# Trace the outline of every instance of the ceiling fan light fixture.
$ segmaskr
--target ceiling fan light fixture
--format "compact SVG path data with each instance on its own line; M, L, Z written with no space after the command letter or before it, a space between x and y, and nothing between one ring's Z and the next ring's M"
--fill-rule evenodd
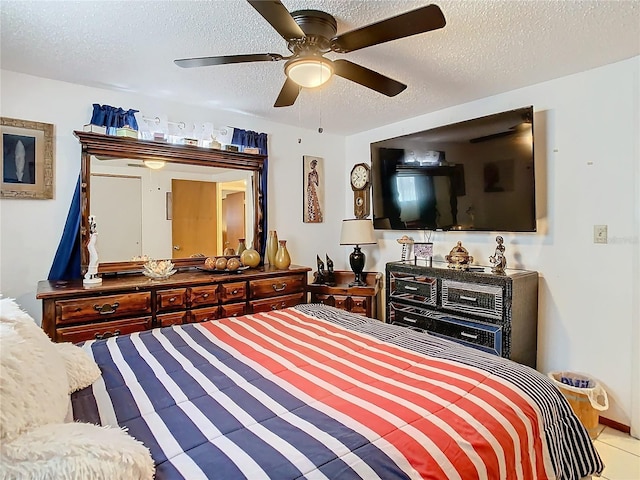
M143 162L145 166L151 169L157 170L162 169L165 165L165 161L161 160L144 160Z
M322 57L317 57L298 58L290 61L285 65L285 72L288 78L300 86L306 88L313 88L321 86L330 79L334 72L333 63L329 60Z

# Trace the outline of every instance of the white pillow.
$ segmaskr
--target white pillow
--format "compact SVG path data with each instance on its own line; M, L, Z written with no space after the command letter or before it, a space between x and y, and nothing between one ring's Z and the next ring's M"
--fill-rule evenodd
M69 385L65 364L47 335L35 323L28 315L23 312L9 299L1 299L0 304L0 399L0 441L9 440L30 428L46 424L63 422L67 413Z
M70 343L55 343L55 347L65 363L69 386L69 394L86 387L90 385L101 376L101 372L98 366L88 353L81 348Z
M116 479L139 480L153 479L155 467L147 448L124 431L117 428L103 427L81 423L50 424L33 429L11 442L2 442L0 460L0 479L23 479L56 480L60 479L71 480L111 480Z

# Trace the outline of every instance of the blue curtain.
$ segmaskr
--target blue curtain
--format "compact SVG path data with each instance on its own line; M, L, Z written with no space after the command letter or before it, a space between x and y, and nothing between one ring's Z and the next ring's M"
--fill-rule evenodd
M268 155L268 151L267 147L268 141L268 137L266 133L261 133L234 128L231 144L243 147L258 148L262 155ZM264 161L262 180L261 178L261 189L263 193L261 207L264 221L265 229L261 234L261 248L260 255L264 258L268 233L267 228L268 223L267 210L267 188L268 160L266 157Z
M63 280L76 279L81 277L81 249L79 232L80 230L80 179L79 177L66 221L62 237L55 256L48 276L48 280Z
M93 112L91 120L91 124L107 127L107 132L110 134L115 134L115 129L126 126L138 131L138 125L134 114L139 111L133 109L125 110L119 107L115 107L108 105L93 104Z

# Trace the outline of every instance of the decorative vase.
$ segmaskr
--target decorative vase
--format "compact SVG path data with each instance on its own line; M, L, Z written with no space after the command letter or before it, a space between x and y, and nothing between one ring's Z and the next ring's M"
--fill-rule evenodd
M274 260L276 269L283 270L288 269L291 263L291 259L286 246L286 240L280 240L278 249Z
M248 248L241 253L240 259L243 265L253 268L257 267L259 264L261 259L260 255L257 251L252 248Z
M237 255L241 255L243 251L247 249L244 238L242 238L238 240L238 245L236 253Z
M270 266L274 266L276 253L278 249L278 242L277 231L273 230L269 231L266 248L266 254L268 262Z

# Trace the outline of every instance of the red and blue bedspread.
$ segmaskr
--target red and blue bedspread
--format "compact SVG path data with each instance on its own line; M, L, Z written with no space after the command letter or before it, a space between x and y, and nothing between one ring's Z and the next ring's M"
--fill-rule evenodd
M86 343L82 347L96 360L103 376L88 388L73 395L74 415L78 420L127 427L129 433L149 447L156 464L156 479L352 479L395 479L418 478L441 479L576 479L601 472L604 467L586 432L566 402L547 377L527 367L435 337L318 305L302 305L289 309L203 323L170 327Z

